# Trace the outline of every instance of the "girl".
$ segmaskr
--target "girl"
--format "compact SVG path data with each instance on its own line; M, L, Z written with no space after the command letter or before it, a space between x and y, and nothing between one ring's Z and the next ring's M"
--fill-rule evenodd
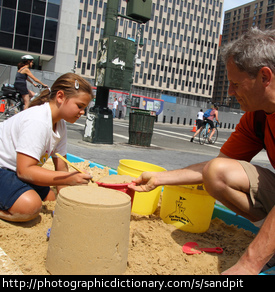
M59 77L54 83L51 89L44 90L38 98L34 100L29 109L21 112L0 124L0 218L5 220L21 222L31 220L39 214L42 206L42 200L55 200L55 193L48 187L56 185L59 191L62 186L73 185L88 184L91 175L77 172L69 173L67 164L55 156L55 152L65 156L67 152L66 145L67 140L66 131L66 125L65 121L73 123L84 114L84 111L93 97L91 85L87 81L75 74L71 73L67 73ZM52 156L56 171L47 170L41 167L50 156Z
M40 84L44 87L49 87L43 83L38 79L31 73L30 68L32 68L34 58L30 55L25 55L21 57L22 61L22 62L18 64L18 69L14 85L15 89L21 94L24 101L24 109L28 108L30 103L30 99L35 95L35 93L27 88L27 82L25 81L28 81L35 86L38 86L32 80Z

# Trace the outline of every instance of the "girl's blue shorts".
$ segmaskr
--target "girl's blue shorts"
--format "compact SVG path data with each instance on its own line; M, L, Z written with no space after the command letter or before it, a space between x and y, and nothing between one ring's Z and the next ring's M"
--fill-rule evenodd
M50 190L50 187L46 186L39 186L31 184L26 183L20 180L17 176L15 172L7 169L4 169L0 168L0 210L6 210L10 209L17 199L25 192L29 190L35 190L38 194L43 202L44 198L45 199L48 194Z

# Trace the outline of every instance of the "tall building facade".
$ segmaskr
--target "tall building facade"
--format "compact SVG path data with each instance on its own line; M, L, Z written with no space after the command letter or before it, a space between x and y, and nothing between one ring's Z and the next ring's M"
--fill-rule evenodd
M229 42L238 38L250 28L253 27L257 27L262 30L271 29L275 29L275 0L257 0L246 4L227 11L225 11L224 20L223 31L221 41L221 46ZM226 73L226 69L225 64L224 65L218 56L218 61L214 91L213 100L217 103L221 105L225 105L235 109L240 107L236 99L228 95L228 88L229 86Z
M69 71L73 68L75 57L75 43L77 32L77 25L79 5L79 0L0 0L0 63L12 65L16 65L20 60L21 56L28 53L34 56L36 68L51 71L64 73Z
M216 66L223 4L223 0L153 0L151 20L142 25L130 20L118 16L117 25L117 36L129 38L137 42L137 60L133 77L133 93L154 97L161 97L162 93L184 99L204 100L212 98ZM103 35L107 0L80 0L80 4L78 24L78 32L76 46L76 72L88 78L95 79L98 42ZM121 15L126 15L126 0L120 0L118 11Z
M137 43L136 63L133 78L132 92L150 97L173 96L178 103L192 105L192 102L208 101L212 99L218 52L218 48L223 8L223 0L152 0L152 8L151 19L145 24L139 24L134 21L118 16L116 34L121 37L131 39ZM88 79L94 84L96 72L96 63L99 40L103 35L107 0L0 0L0 63L16 65L22 55L28 53L34 56L41 70L64 73L72 70ZM121 15L126 15L127 0L120 0L118 10Z

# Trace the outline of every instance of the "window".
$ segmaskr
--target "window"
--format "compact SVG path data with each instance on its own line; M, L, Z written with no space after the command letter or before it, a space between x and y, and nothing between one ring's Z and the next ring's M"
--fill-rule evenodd
M39 16L33 15L32 14L31 21L31 25L30 36L39 38L43 38L42 37L43 32L44 18Z
M85 74L86 64L84 61L82 64L81 74L85 75L83 74Z
M143 83L145 86L146 82L147 76L146 72L143 76Z
M91 12L88 13L87 24L86 31L90 31L91 22L91 18L92 14Z
M85 28L85 24L82 24L81 33L80 40L80 44L83 44L84 42Z
M95 76L95 65L93 64L92 63L91 76Z
M94 59L96 59L97 55L97 53L98 41L95 41L94 44L93 58Z
M17 16L16 33L17 34L19 34L27 36L29 33L30 18L30 14L21 12L18 12Z
M41 41L42 43L41 39L31 38L29 40L29 46L28 50L32 52L40 53L41 51Z
M59 8L62 0L0 0L1 6L4 7L1 12L0 29L2 31L1 35L0 46L12 48L19 50L34 52L39 54L43 53L49 55L54 55L57 32L57 26L59 14ZM47 19L45 19L46 7L47 2L48 3L47 10Z
M18 6L18 10L24 11L27 12L31 12L32 2L32 0L19 0Z
M2 3L3 7L5 7L15 9L16 9L16 2L18 1L14 0L3 0L3 5Z
M45 10L46 2L37 0L33 0L33 6L32 13L35 14L41 15L44 16L45 14Z
M52 55L54 55L55 47L55 42L47 41L45 39L43 47L43 54Z
M87 70L90 70L91 66L91 64L92 52L89 51L88 55L87 66Z
M45 31L44 38L48 40L55 41L56 39L57 25L57 21L51 20L46 19L48 20L46 20Z
M0 46L10 48L12 48L13 36L13 35L8 33L0 32Z
M94 35L95 27L93 26L91 27L90 40L90 46L92 46L94 41Z
M28 46L28 37L17 35L15 37L15 41L14 48L20 50L27 50Z
M59 5L48 3L47 13L47 17L54 18L54 19L58 19L59 13Z
M2 16L0 29L3 31L13 33L14 29L15 11L10 9L7 9L3 8L2 12Z
M82 17L82 10L79 10L78 23L78 30L80 30Z
M82 57L82 52L84 51L80 50L79 51L78 59L77 68L80 68L81 67Z
M83 56L86 57L87 57L88 43L89 39L87 37L85 40L84 51L84 52Z

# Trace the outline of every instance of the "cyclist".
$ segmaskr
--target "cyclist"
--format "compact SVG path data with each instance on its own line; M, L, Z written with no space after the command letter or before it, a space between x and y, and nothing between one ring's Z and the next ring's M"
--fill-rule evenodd
M40 84L44 87L48 87L47 85L43 83L38 79L31 73L30 68L32 68L34 61L34 60L33 56L29 55L25 55L21 57L21 61L18 65L18 69L15 80L14 86L17 91L21 94L24 101L24 109L28 108L29 106L30 100L35 94L35 93L27 88L27 81L34 85L36 88L37 84L36 83Z
M190 142L193 142L194 138L199 134L202 129L206 124L207 123L209 124L211 131L208 142L211 143L211 139L214 134L216 130L214 123L214 117L219 125L219 122L220 124L218 117L218 107L215 103L214 106L211 112L210 113L209 117L205 118L203 125L198 129L190 140Z

